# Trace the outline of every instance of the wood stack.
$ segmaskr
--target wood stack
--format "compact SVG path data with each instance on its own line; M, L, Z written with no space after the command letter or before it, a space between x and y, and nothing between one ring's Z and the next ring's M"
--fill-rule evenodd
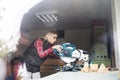
M103 63L102 63L99 68L98 71L99 72L108 72L108 67L107 69Z
M98 70L98 64L90 64L90 72L97 72Z
M98 67L98 64L90 64L90 66L89 66L85 64L85 66L80 70L83 72L108 72L108 67L107 69L103 63L99 66L101 67Z

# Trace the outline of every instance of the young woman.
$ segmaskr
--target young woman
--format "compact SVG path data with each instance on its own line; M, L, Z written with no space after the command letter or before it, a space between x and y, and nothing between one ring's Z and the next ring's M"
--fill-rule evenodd
M53 50L53 49L57 49L57 51L61 51L61 46L59 45L54 45L56 41L58 36L56 31L48 31L50 32L46 33L46 35L42 38L35 39L25 52L23 53L22 57L22 61L26 66L26 70L27 70L26 74L28 75L22 75L23 80L31 80L31 79L35 80L40 78L40 66L49 56L49 54L51 54ZM23 68L25 68L24 66Z

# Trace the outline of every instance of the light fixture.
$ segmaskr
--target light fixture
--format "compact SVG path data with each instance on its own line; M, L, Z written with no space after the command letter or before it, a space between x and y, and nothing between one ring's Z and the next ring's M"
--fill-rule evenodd
M48 12L36 13L36 16L43 22L51 23L52 22L57 22L58 20L57 11L50 11L52 12Z

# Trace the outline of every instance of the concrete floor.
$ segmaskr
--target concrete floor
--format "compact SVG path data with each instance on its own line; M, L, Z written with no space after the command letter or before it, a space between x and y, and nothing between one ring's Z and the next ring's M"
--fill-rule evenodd
M120 80L120 71L111 71L103 73L93 72L88 73L78 72L60 72L50 75L46 77L41 78L40 80Z

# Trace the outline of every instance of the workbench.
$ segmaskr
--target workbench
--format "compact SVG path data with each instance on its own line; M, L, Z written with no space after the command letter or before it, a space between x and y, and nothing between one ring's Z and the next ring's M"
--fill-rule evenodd
M94 72L85 73L80 71L76 72L58 72L54 74L41 78L40 80L120 80L120 71L111 71L102 73Z

